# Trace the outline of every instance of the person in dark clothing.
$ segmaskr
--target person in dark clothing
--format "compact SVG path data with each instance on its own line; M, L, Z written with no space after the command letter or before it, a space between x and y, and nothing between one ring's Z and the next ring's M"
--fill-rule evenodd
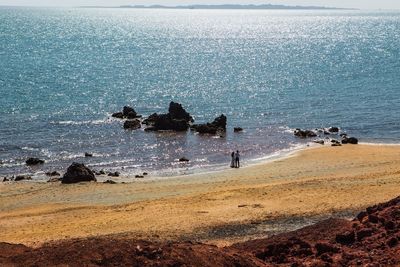
M240 168L240 154L238 150L237 150L234 156L235 156L235 166L236 168Z

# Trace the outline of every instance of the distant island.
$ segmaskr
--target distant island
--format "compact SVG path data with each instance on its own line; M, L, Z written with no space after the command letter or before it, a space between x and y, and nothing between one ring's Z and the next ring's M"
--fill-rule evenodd
M272 10L311 10L354 10L356 9L346 8L327 7L317 6L294 6L280 5L264 4L258 5L250 4L248 5L232 4L208 5L195 4L197 5L180 5L176 6L154 5L125 5L116 7L94 6L83 6L83 8L127 8L150 9L242 9L263 10L267 10L265 9Z

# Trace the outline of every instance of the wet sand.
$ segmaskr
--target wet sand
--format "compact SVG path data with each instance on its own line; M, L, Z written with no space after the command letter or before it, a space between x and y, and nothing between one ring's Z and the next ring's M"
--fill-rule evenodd
M303 150L285 158L239 169L230 169L225 171L159 179L157 178L132 179L133 183L123 184L86 183L71 185L63 185L59 183L36 183L26 182L0 183L0 241L37 246L45 242L71 238L106 235L153 240L195 240L222 245L292 229L332 215L347 216L370 205L388 200L400 195L400 146L378 145L348 145L340 147L330 147L324 146Z

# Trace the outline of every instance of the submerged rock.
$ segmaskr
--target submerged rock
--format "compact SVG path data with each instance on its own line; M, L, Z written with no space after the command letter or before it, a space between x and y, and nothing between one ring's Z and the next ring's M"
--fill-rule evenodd
M135 119L133 120L129 120L125 121L123 126L125 130L126 129L133 130L141 128L141 122L139 120Z
M243 130L243 128L239 127L235 127L234 130L234 132L238 133L236 132L242 132Z
M188 162L191 160L187 159L189 158L183 157L179 159L179 162Z
M93 157L93 154L91 153L85 152L85 157Z
M31 166L34 165L44 164L45 162L45 161L38 158L29 158L26 160L26 164Z
M67 171L62 178L62 182L63 184L67 184L83 182L97 181L93 172L93 171L88 168L83 164L78 163L74 162L68 167Z

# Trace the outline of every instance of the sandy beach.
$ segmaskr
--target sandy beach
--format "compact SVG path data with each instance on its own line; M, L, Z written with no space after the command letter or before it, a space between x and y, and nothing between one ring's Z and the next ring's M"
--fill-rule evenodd
M120 184L86 183L67 185L56 183L10 182L0 183L0 241L37 246L45 242L80 237L109 235L150 240L194 240L223 246L239 241L262 237L275 233L293 229L330 216L353 217L354 213L370 205L392 199L400 194L400 146L392 145L347 145L340 147L330 147L324 146L305 149L284 158L239 169L229 169L223 171L168 178L158 178L132 179L132 183Z

